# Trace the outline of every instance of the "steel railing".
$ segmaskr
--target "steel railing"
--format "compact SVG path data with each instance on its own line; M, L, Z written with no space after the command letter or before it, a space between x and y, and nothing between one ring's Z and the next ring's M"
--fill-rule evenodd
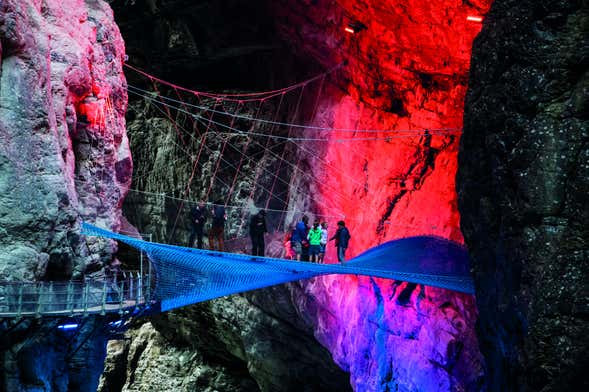
M151 288L152 284L150 274L142 275L136 271L125 271L115 276L98 279L86 279L82 281L18 282L0 282L0 317L16 317L52 315L70 315L105 314L111 312L122 312L126 309L151 302Z

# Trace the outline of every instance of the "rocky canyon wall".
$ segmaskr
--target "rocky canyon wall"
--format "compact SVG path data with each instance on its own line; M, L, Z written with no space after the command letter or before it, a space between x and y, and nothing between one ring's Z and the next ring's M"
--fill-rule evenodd
M327 65L347 63L319 102L313 125L347 130L328 132L329 141L319 145L315 141L301 147L301 161L312 172L311 179L301 184L290 203L324 214L340 216L351 230L352 238L349 256L387 240L422 234L436 235L462 242L454 181L464 99L470 56L470 45L481 25L467 21L467 16L484 15L491 2L471 2L467 5L453 2L342 2L330 4L289 1L276 3L279 27L298 52L310 55ZM302 283L300 295L294 290L298 305L315 327L315 335L330 351L339 365L350 372L352 384L356 390L478 390L482 385L483 367L474 331L476 308L473 297L434 288L384 280L353 277L325 277ZM361 22L367 28L352 35L343 31L346 25ZM334 261L335 255L332 247L327 256ZM377 129L397 132L362 132ZM334 217L330 222L333 229L338 218Z
M122 69L124 44L109 7L104 1L60 0L33 1L9 0L0 2L0 278L3 282L76 279L103 275L105 267L111 266L116 245L110 241L82 238L79 234L79 224L83 220L118 229L122 202L130 184L132 164L125 128L126 84ZM88 321L78 335L72 337L58 333L54 322L2 320L0 334L2 389L11 391L48 390L58 391L91 389L96 387L105 352L106 338L102 331L102 319Z
M230 19L240 9L238 2L223 12L209 4L195 3L180 11L172 4L159 2L157 10L144 9L134 13L133 25L141 24L140 12L154 22L161 46L157 51L142 44L135 35L129 49L143 65L170 78L200 87L207 87L203 73L197 73L188 81L190 65L208 72L215 88L222 84L222 76L230 79L243 65L257 73L260 69L254 59L241 59L238 67L218 73L210 65L221 47L225 56L240 52L223 40L233 31L241 32L240 41L259 40L272 32L252 34L253 27L266 15L273 19L282 39L305 65L298 70L282 58L268 54L267 60L276 75L283 68L289 77L276 78L280 85L258 81L258 90L280 87L291 81L305 79L300 69L327 69L342 64L323 84L320 99L305 101L305 113L316 113L311 124L333 128L385 130L360 141L347 142L340 140L348 137L365 138L362 132L305 133L299 136L330 139L319 143L298 144L298 153L291 158L307 174L291 178L289 220L295 220L304 212L328 217L333 231L338 219L346 219L354 237L349 257L377 243L410 235L431 234L462 242L454 183L471 42L482 25L465 20L469 14L485 14L489 1L468 3L378 2L349 3L292 1L273 2L242 25ZM482 384L483 366L474 331L476 312L474 297L405 283L353 277L328 277L287 286L287 290L258 292L257 297L268 297L263 303L249 300L249 314L270 314L281 331L284 318L267 309L275 304L295 303L297 334L304 337L311 333L330 351L336 363L350 374L350 382L356 390L477 390ZM198 341L200 324L218 332L205 335L207 344L193 344L198 354L189 366L200 367L198 356L227 357L245 362L258 386L264 390L296 388L297 373L274 368L273 374L285 374L283 383L275 383L263 358L274 357L261 343L250 347L248 334L220 331L232 313L244 311L230 300L220 300L194 311L180 312L178 322L188 326L183 339ZM152 178L185 178L189 170L151 169L146 160L146 173L138 178L146 184L155 184ZM147 154L156 144L141 125L136 142L140 154ZM236 319L241 331L257 330L265 318ZM221 35L214 32L216 23L208 23L205 15L228 18ZM357 20L368 28L356 35L347 34L343 27ZM179 40L196 45L199 50L179 55L176 48ZM144 364L134 369L156 366L149 351L143 351ZM164 121L158 129L166 129L166 138L175 139L173 125ZM159 334L171 329L164 323L154 323ZM161 350L175 350L168 335ZM122 384L129 390L136 386L127 375ZM194 198L202 197L201 185L194 185ZM285 343L280 335L269 332L269 339ZM174 158L174 148L165 147L168 161ZM132 350L121 355L131 364ZM309 390L321 390L322 380ZM298 370L301 364L292 362L289 367ZM203 179L197 177L194 184L202 184ZM333 260L331 248L327 257Z
M589 343L587 322L588 226L587 194L589 190L588 56L589 6L585 1L522 1L496 0L474 45L469 87L465 107L465 123L459 159L458 186L462 228L472 259L480 315L478 332L482 351L487 361L489 391L554 391L587 389L587 377L582 373L586 367Z
M265 138L225 151L225 138L213 137L191 188L194 154L186 153L182 133L204 131L188 118L150 107L144 96L133 103L129 125L134 153L139 160L134 193L126 207L131 221L160 240L185 244L187 206L177 199L221 198L229 189L222 181L237 178L232 204L264 202L265 192L249 200L258 183L272 184L272 172L289 179L279 191L288 193L288 225L305 213L328 218L333 233L337 219L345 219L354 236L348 258L380 242L423 233L462 242L461 228L473 257L480 313L478 342L475 335L476 305L472 296L407 283L356 277L324 277L210 302L154 318L129 334L130 341L113 341L100 390L195 390L269 391L390 390L416 391L495 390L576 390L587 347L586 313L587 231L587 6L585 1L496 1L476 42L469 82L470 44L482 26L466 17L486 15L491 0L451 1L303 0L257 1L112 1L128 39L132 63L195 89L268 90L302 80L321 69L340 67L301 101L306 118L270 106L246 113L302 121L340 131L303 131L299 136L316 139L277 150L300 169L282 169L274 155L264 153ZM119 230L121 205L130 186L132 165L125 129L126 82L122 72L124 45L110 9L99 0L6 1L0 2L0 278L4 280L67 280L102 274L117 246L99 239L82 240L77 233L81 219ZM104 352L104 320L90 318L77 336L54 333L56 324L1 322L13 332L1 341L0 381L7 390L95 390ZM228 163L239 161L240 152L264 158L249 162L239 177L230 164L220 164L219 181L212 181L223 153ZM243 233L243 212L231 209L229 233ZM280 232L269 240L268 252L276 256L281 250ZM158 86L134 76L134 85L156 90ZM465 127L462 135L462 106L467 87ZM233 250L243 251L248 243L236 239ZM458 167L459 204L454 187ZM460 166L456 157L462 136Z
M116 229L120 215L120 207L131 180L132 164L125 130L126 92L122 67L124 44L109 7L101 1L87 3L73 1L3 1L0 16L2 53L0 122L2 150L1 185L2 214L1 265L3 278L20 280L80 278L90 266L97 270L110 259L112 244L97 240L81 241L77 233L80 220L86 220Z

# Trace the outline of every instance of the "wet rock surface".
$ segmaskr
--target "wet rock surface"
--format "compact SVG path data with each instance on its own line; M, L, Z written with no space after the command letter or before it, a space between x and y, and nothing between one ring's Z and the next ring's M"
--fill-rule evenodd
M183 133L203 131L188 117L148 107L145 97L134 102L129 121L132 148L138 160L133 193L125 206L130 222L159 241L186 244L188 207L182 199L215 201L229 193L233 204L249 208L229 210L228 234L243 234L250 208L268 198L262 191L252 197L258 183L270 186L273 171L289 179L277 190L290 195L275 208L288 210L286 225L295 222L303 212L328 219L333 230L337 220L345 218L354 235L348 257L379 243L409 235L432 234L462 242L454 183L459 134L438 131L461 128L471 41L481 26L465 23L467 13L485 14L490 2L320 1L112 1L128 38L130 61L163 77L194 88L260 90L281 87L337 65L341 66L301 101L303 116L271 106L247 112L347 131L278 151L299 168L283 170L261 139L255 149L241 140L226 161L235 163L240 150L263 158L246 162L241 176L221 159L227 140L215 134L199 168L194 165L197 142L185 144ZM587 220L587 46L587 12L585 2L505 1L496 2L478 42L472 69L458 184L463 230L473 255L481 315L479 330L490 390L574 390L587 346L586 320ZM485 370L474 332L476 309L473 297L411 284L350 276L321 278L213 301L154 318L129 333L130 341L112 341L100 390L309 390L482 390ZM35 2L9 1L0 4L1 71L0 78L0 229L0 277L15 280L80 278L102 270L116 248L111 242L93 239L84 244L76 233L81 219L118 230L120 209L131 180L132 166L125 132L126 86L121 71L124 46L107 5L103 2ZM19 333L2 342L3 384L15 390L94 390L106 336L97 332L77 351L53 330L2 322L2 329ZM380 129L371 139L350 143L340 140L362 129ZM230 249L247 252L248 242L229 237ZM276 256L281 250L281 234L277 233L267 248ZM133 85L146 89L158 87L134 74ZM351 36L342 29L349 23L367 28ZM93 321L81 332L100 331L102 321ZM388 135L389 130L405 130L405 135ZM280 214L272 218L274 227L280 227ZM322 137L319 130L305 136Z
M587 194L589 189L588 110L588 37L589 9L585 1L547 2L496 0L488 16L485 25L474 46L469 86L465 107L465 123L459 159L458 187L462 229L472 257L479 312L478 334L487 364L489 391L541 390L546 391L587 389L587 379L584 375L588 348L587 301L588 291L586 279L589 269L587 254L589 244Z

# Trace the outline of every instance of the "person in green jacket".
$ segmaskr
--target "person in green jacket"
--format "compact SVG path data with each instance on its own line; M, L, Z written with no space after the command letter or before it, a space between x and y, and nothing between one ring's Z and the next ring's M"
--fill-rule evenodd
M310 261L315 263L320 252L321 237L322 231L319 225L319 221L315 221L313 227L309 232L307 238L309 241L310 246L309 249Z

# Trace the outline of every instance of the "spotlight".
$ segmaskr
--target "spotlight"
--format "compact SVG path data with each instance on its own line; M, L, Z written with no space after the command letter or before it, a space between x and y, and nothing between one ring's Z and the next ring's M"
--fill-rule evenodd
M478 16L470 15L466 17L467 21L475 22L480 23L483 21L483 17L482 16Z
M123 322L122 320L118 320L116 321L110 322L109 325L111 328L118 328Z
M358 21L351 21L344 27L344 31L345 31L351 34L355 34L360 32L363 30L367 29L367 26L362 23Z
M70 330L77 329L79 326L79 324L75 323L70 323L66 324L63 324L58 326L57 328L61 330Z

